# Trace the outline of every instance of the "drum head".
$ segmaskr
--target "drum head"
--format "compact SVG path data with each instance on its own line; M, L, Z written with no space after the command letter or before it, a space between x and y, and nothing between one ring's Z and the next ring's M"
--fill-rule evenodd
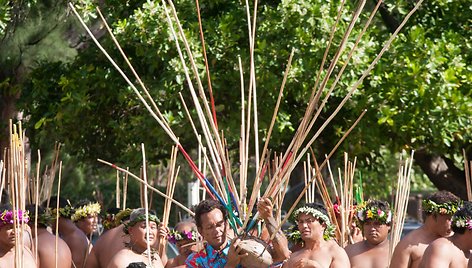
M263 241L254 237L242 239L238 246L241 248L243 253L248 253L248 256L244 257L241 261L241 265L248 268L266 268L273 263L271 252L268 250L271 250L269 246Z

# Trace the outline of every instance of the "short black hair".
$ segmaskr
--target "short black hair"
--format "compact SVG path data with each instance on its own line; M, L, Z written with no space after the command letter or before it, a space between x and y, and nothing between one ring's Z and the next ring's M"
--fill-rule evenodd
M426 200L430 200L436 203L437 204L442 204L450 202L459 202L460 200L460 198L448 191L443 190L441 191L440 191L433 193L426 198Z
M34 204L28 204L30 205L26 205L25 209L29 212L29 219L28 223L30 226L34 226L35 222L36 210L36 205ZM40 205L38 205L38 223L37 221L38 227L45 228L46 228L49 226L45 223L40 221L39 218L41 218L41 216L47 213L46 209Z
M197 227L202 227L201 219L202 215L206 214L215 209L219 209L222 213L223 215L223 219L226 221L228 217L228 214L224 206L219 202L215 200L211 199L201 201L196 207L195 210L195 220Z
M449 191L441 190L442 191L435 192L431 194L425 198L425 201L430 200L432 201L438 205L449 203L453 203L460 204L461 200L461 199ZM437 214L433 212L427 212L423 207L423 221L426 217L427 216L432 215L436 218ZM452 211L451 214L453 213Z
M71 206L69 201L66 199L62 197L59 197L59 208L64 208L67 206ZM50 199L49 204L49 208L53 209L56 208L56 205L58 197L56 196L51 196ZM45 200L42 205L43 207L48 208L47 205L47 200Z
M460 218L464 220L471 219L472 219L472 202L466 201L464 201L462 206L461 207L453 216L453 221L451 225L452 230L456 233L460 234L464 234L465 232L468 228L466 227L458 227L455 223L454 219L456 218Z

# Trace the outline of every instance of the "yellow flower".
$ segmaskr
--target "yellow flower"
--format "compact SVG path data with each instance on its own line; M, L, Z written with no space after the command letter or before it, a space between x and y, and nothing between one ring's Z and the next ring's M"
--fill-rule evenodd
M374 216L372 211L371 210L367 210L367 219L373 218L373 216Z

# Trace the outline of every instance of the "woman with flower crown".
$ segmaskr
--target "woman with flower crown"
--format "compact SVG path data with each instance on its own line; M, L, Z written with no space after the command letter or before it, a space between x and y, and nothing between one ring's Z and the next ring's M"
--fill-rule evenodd
M388 256L389 252L389 247L388 234L389 234L392 217L391 211L387 202L376 200L370 200L361 204L356 207L356 213L358 224L363 231L365 240L346 246L345 249L349 257L352 268L384 268L389 266L389 260L384 256Z
M134 209L130 216L130 221L125 226L124 233L129 236L129 243L126 243L126 247L120 250L111 260L107 267L110 268L124 268L130 265L144 263L146 267L159 268L164 268L160 257L154 247L157 243L158 237L158 231L159 219L154 215L146 212L144 208ZM147 220L148 224L146 222L146 216Z
M350 267L349 259L344 249L338 246L336 242L330 239L335 227L330 222L326 210L322 204L310 203L296 210L293 215L296 220L299 231L304 244L303 248L296 252L292 253L290 257L283 267L290 268L314 267L315 268L327 267L334 268L343 268Z
M452 216L451 225L454 232L453 236L439 238L429 245L425 251L420 266L422 268L465 268L470 257L472 248L472 203L465 201L462 207Z
M17 235L16 234L14 226L14 220L22 226L17 226L17 230L26 227L29 219L27 212L20 210L13 211L10 206L4 206L0 211L0 267L16 267L17 262L15 257L17 244L15 245ZM36 267L37 265L31 251L26 245L21 248L22 256L21 260L22 260L23 267Z
M179 254L178 256L172 259L167 260L165 266L166 268L179 267L185 267L185 262L188 256L193 253L199 251L201 246L198 242L201 241L200 234L199 236L196 224L192 221L183 221L178 223L177 223L172 231L171 230L167 236L168 242L175 244L178 250ZM164 257L166 255L164 250Z
M422 208L425 215L424 224L419 228L411 232L402 239L397 245L392 256L391 263L391 267L400 268L415 268L419 267L422 258L425 251L429 244L442 237L448 237L452 235L451 222L451 217L457 210L460 204L460 199L452 193L445 191L440 191L432 194L422 201Z

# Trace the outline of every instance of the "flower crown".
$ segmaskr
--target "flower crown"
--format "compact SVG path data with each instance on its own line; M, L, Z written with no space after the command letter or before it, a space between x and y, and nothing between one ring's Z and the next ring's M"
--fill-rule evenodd
M27 224L29 220L29 216L28 211L18 210L16 212L16 216L15 216L13 211L11 210L4 210L0 215L0 227L2 227L8 225L14 224L15 220L19 222L20 224L22 223Z
M176 244L177 241L188 240L194 241L198 241L198 232L194 230L190 231L185 231L185 230L181 232L177 231L175 229L171 231L168 236L168 241L171 243Z
M129 234L128 228L134 226L136 223L147 220L146 219L146 215L144 214L142 215L140 215L126 224L125 225L123 230L125 234ZM151 221L156 222L154 223L159 224L160 222L159 218L156 216L152 214L148 214L148 220Z
M298 209L293 213L293 217L296 219L300 213L311 215L317 219L321 221L326 224L326 227L324 231L323 236L324 240L328 240L333 237L334 237L335 231L335 226L331 224L331 223L328 216L324 214L320 211L314 208L307 206L305 206Z
M107 213L105 217L102 217L102 224L104 228L104 229L108 230L112 229L116 227L115 224L115 215L113 214Z
M67 205L65 207L61 208L59 208L59 216L65 218L70 219L71 217L74 213L74 208L71 207L73 206ZM53 218L55 218L57 213L57 209L56 208L52 208L51 210L51 214Z
M75 210L74 214L71 216L71 220L75 222L76 222L91 215L97 215L100 213L101 209L101 207L99 203L93 203L86 205L82 206Z
M114 221L115 221L115 226L118 226L123 223L125 219L129 219L129 217L131 214L133 210L129 208L127 208L120 211L120 212L116 214Z
M391 223L392 219L392 214L390 210L385 211L381 210L378 206L373 206L368 203L364 202L364 203L358 206L357 205L356 212L357 218L361 223L365 223L365 221L370 220L377 221L383 224L387 224Z
M38 213L37 221L38 225L40 225L46 227L51 226L51 224L54 219L54 215L51 214L51 210L49 209L43 209L45 210L41 213ZM29 222L34 224L35 220L35 213L30 213L29 216Z
M453 202L455 201L438 204L431 200L423 200L422 203L422 207L424 212L428 214L453 215L452 214L459 210L460 206L461 205L459 201Z
M453 226L455 226L459 228L465 228L469 230L472 230L472 219L469 217L461 217L453 216L451 220Z

